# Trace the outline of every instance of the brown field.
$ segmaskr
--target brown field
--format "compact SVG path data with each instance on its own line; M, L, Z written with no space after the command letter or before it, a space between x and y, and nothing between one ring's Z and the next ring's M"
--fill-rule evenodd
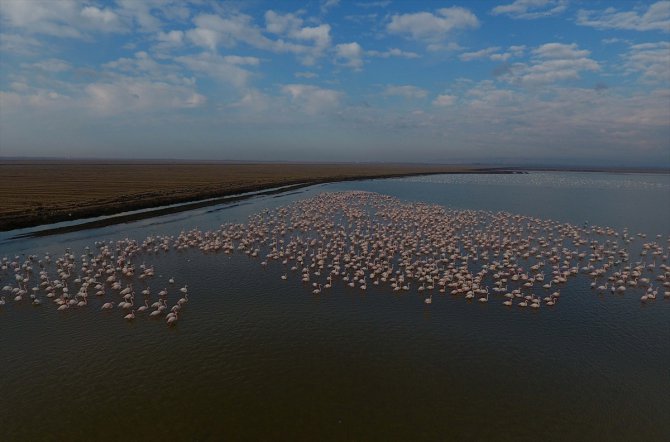
M162 163L109 163L105 164L90 162L0 162L0 231L15 228L116 213L124 211L221 196L291 184L324 182L365 178L434 173L463 173L490 170L455 166L366 165L358 164L286 164Z

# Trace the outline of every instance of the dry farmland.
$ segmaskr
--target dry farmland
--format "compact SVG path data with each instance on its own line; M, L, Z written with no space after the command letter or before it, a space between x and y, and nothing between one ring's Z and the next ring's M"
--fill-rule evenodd
M0 231L16 228L114 213L175 203L227 195L283 185L431 173L466 173L484 170L470 167L447 166L346 164L273 164L250 163L242 164L220 163L138 163L54 162L34 162L6 161L0 164Z

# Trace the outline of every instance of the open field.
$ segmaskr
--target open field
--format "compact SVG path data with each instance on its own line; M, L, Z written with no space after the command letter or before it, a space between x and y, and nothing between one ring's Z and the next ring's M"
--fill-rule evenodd
M418 174L492 172L497 170L462 166L343 164L273 164L251 163L244 164L210 163L177 163L157 162L113 163L41 161L7 161L0 164L0 230L4 230L115 213L258 190L284 185Z

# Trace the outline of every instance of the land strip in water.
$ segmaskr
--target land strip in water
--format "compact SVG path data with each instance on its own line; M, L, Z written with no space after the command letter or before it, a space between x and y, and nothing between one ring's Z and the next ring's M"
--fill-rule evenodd
M439 165L368 164L250 163L97 162L93 161L16 161L0 161L0 231L116 214L124 212L160 207L160 213L149 211L130 215L132 219L114 220L122 222L222 203L218 198L286 186L298 187L327 182L447 173L521 173L500 168ZM170 208L164 206L187 202L193 203Z

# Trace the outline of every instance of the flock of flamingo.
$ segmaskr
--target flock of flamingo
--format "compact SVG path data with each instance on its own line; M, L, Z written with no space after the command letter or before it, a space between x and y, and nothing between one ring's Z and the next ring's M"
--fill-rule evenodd
M59 311L89 307L89 293L105 301L98 309L105 311L121 309L126 320L132 321L139 315L164 319L168 325L175 325L189 298L186 284L174 293L172 307L168 307L169 291L164 287L153 303L149 281L154 275L154 268L138 263L146 254L193 249L208 253L242 253L259 260L262 267L283 266L281 280L298 279L316 295L324 294L340 283L347 289L366 291L369 285L387 287L391 292L419 292L426 304L432 304L434 295L448 295L482 303L498 300L504 306L536 309L556 306L561 298L561 290L569 280L581 276L589 280L591 291L602 294L635 293L644 304L660 298L670 299L670 267L667 263L670 237L663 246L661 235L648 242L644 234L586 225L580 226L507 213L470 210L451 210L438 205L403 202L395 198L370 192L353 191L326 193L252 216L245 224L225 224L213 231L190 230L175 236L149 236L141 242L128 239L112 242L95 242L95 254L89 247L78 260L70 251L55 259L49 255L2 258L0 278L9 281L2 289L15 303L28 302L41 306L43 295L53 301ZM1 296L0 309L8 300ZM115 296L115 301L107 301L108 296Z
M149 305L152 294L148 281L154 276L154 268L141 264L137 275L136 265L132 263L132 258L150 249L151 241L145 241L140 247L136 241L125 239L114 243L96 242L97 254L93 253L88 246L78 260L69 249L60 257L53 259L48 252L41 259L36 255L25 255L22 261L18 255L12 260L3 256L0 268L2 277L11 272L16 285L6 284L2 289L2 293L10 293L15 303L28 302L35 306L43 305L42 295L53 301L59 312L77 308L87 308L89 304L89 293L104 300L107 294L117 293L118 302L108 301L101 304L100 311L112 311L115 307L123 311L124 319L131 321L143 313L152 318L164 318L167 324L171 326L177 323L180 311L189 300L187 284L178 290L180 297L168 311L168 288L159 291L157 300ZM140 293L144 301L143 305L135 306L136 293L133 287L133 279L141 280L143 287ZM6 305L7 299L3 295L0 299L0 307ZM32 288L28 288L33 278L37 279ZM174 278L169 278L169 284L174 286Z

